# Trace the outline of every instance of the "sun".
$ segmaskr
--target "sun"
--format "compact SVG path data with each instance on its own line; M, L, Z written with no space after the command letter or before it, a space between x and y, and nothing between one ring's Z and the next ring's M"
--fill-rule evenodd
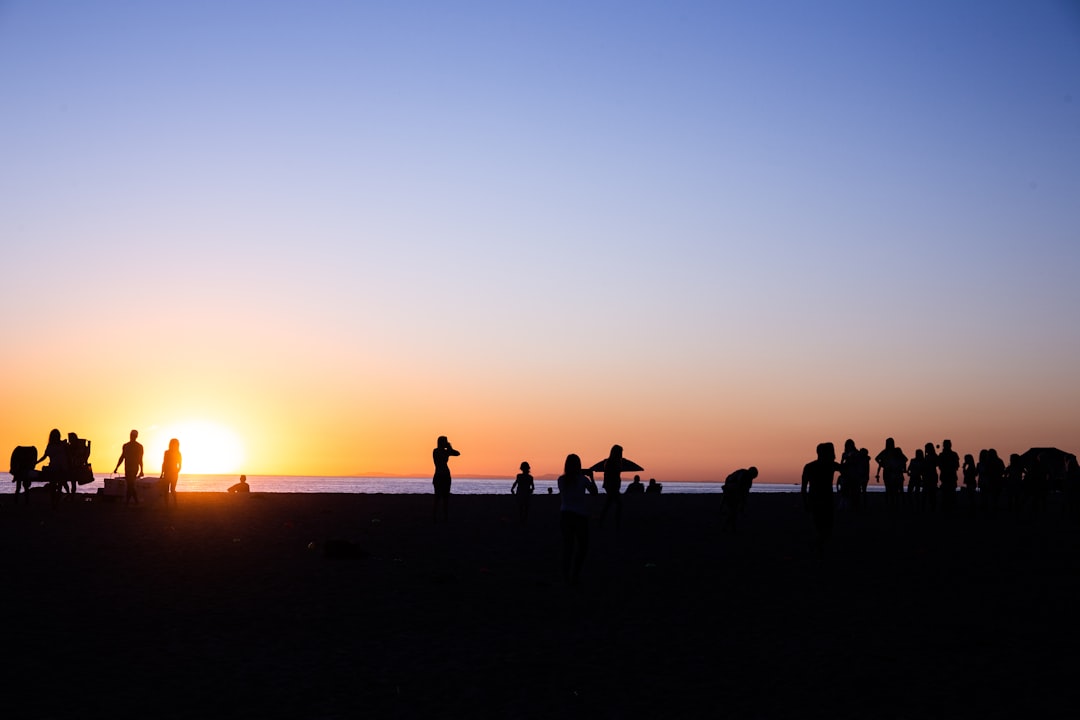
M179 440L182 457L182 473L193 474L230 474L240 471L244 462L244 446L237 434L228 428L216 423L205 421L186 421L164 426L154 426L151 430L146 447L145 466L148 475L161 466L162 457L172 438Z

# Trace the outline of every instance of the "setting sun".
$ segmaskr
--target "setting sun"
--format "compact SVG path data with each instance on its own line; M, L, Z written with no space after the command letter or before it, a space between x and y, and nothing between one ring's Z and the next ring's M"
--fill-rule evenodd
M147 474L155 473L171 438L179 439L183 462L182 472L189 474L224 474L237 472L244 462L244 446L239 437L230 429L215 423L203 421L187 421L165 426L154 426L147 431L145 445Z

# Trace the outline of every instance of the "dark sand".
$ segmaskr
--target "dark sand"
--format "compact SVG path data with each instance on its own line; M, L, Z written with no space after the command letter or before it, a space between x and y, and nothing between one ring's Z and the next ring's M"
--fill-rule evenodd
M503 717L512 718L657 716L874 718L1072 716L1080 689L1078 533L1054 505L1039 519L889 516L880 503L861 514L838 513L835 536L822 562L813 549L811 524L796 495L754 495L737 534L722 530L716 516L720 495L628 497L622 529L594 527L581 589L565 588L559 573L558 496L536 496L528 527L518 525L513 496L453 496L449 524L431 525L431 496L180 494L178 509L81 500L53 510L43 495L24 507L0 495L0 534L5 552L2 599L3 696L6 708L29 707L9 717ZM326 557L331 540L357 557Z

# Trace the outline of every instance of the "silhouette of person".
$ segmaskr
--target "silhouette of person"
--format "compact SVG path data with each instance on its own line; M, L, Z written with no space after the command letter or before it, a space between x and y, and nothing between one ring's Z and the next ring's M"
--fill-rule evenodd
M925 508L925 495L921 492L923 467L925 462L925 457L922 449L917 449L908 464L908 478L907 503L908 507L914 506L916 509L921 510Z
M817 546L819 554L823 553L825 544L831 536L833 525L833 479L840 466L835 459L835 448L832 442L819 443L816 449L817 459L805 464L802 475L801 492L805 507L811 512L817 536Z
M925 447L921 478L921 488L923 495L925 509L932 511L936 510L938 483L938 469L939 457L933 443L926 443Z
M121 454L114 469L114 474L119 470L120 464L124 465L126 486L125 505L133 500L137 505L139 501L136 486L137 480L144 475L143 468L143 446L137 441L138 431L133 429L130 433L130 441L123 445Z
M246 475L241 475L238 483L233 485L228 488L228 493L246 493L250 492L250 487L247 481Z
M623 448L617 444L612 446L610 453L604 464L602 486L605 492L605 500L599 522L601 528L609 510L613 505L615 509L615 520L617 530L621 525L622 506L621 497L621 473L623 458Z
M645 489L645 494L660 494L662 491L662 484L656 482L655 478L650 478L650 479Z
M174 506L176 503L176 486L182 463L182 457L180 452L178 439L174 438L170 440L168 449L164 453L161 474L161 488L164 501L167 506L171 495Z
M69 463L68 490L69 494L75 494L80 480L88 482L93 480L92 469L89 464L90 446L90 441L79 438L77 434L69 431L67 444L69 453Z
M870 480L870 465L871 461L868 449L862 447L859 451L857 478L859 478L860 492L860 508L866 504L868 497L868 488Z
M446 436L439 436L437 440L437 446L432 452L435 469L433 477L434 496L433 515L433 522L437 522L438 511L441 504L444 521L448 520L448 501L450 494L452 480L448 463L450 457L459 456L460 452L452 448Z
M841 506L847 505L854 508L858 507L860 491L860 481L858 477L859 461L859 451L853 439L847 439L845 443L843 452L840 461L840 471L837 484L841 500Z
M986 451L985 459L979 464L979 487L984 508L992 511L997 510L1004 485L1004 480L1006 468L1003 461L999 456L996 449L991 448Z
M963 481L963 492L966 495L970 514L974 514L976 507L976 491L978 479L978 465L975 460L973 454L965 454L962 467Z
M900 448L895 445L894 438L886 438L885 448L879 452L875 459L878 466L875 478L884 482L886 494L886 504L894 508L899 507L903 490L903 477L907 463L907 457Z
M564 462L564 474L558 478L557 484L559 489L561 503L560 510L560 527L562 539L562 570L564 579L571 585L578 585L582 566L588 550L589 540L587 493L594 495L598 492L590 470L583 470L579 455L569 454Z
M645 491L645 485L641 482L640 475L635 475L633 481L628 485L624 494L629 495L643 494Z
M528 462L522 462L520 466L520 471L511 487L511 493L517 495L519 512L519 521L522 525L526 525L531 496L534 494L534 480L530 472L530 466Z
M48 442L44 454L38 459L36 465L48 459L50 465L43 467L42 472L49 486L52 502L54 506L59 502L59 498L62 488L66 487L70 473L70 454L68 444L62 440L61 432L55 428L50 431Z
M940 488L943 511L949 513L955 509L956 495L958 484L958 474L961 465L959 455L953 450L951 440L946 439L942 441L942 449L937 459L937 464L939 471Z
M1024 467L1023 458L1018 454L1013 452L1010 456L1009 464L1004 473L1004 487L1008 509L1018 516L1022 509L1023 501Z
M737 518L744 512L753 481L758 475L757 467L751 467L736 470L726 477L722 489L723 495L721 501L721 514L725 515L722 527L730 527L733 531L737 529Z

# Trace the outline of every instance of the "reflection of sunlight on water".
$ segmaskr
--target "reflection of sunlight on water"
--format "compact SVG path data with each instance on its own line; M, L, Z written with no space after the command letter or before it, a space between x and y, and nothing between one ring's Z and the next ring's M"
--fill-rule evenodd
M431 478L363 478L308 476L269 476L247 475L253 492L286 493L335 493L428 494L432 491ZM239 474L181 474L177 486L177 492L224 492L238 481ZM508 494L513 479L486 479L454 478L452 492L460 495L483 494ZM721 483L663 482L663 494L704 494L721 492ZM799 485L755 483L753 493L799 492ZM94 482L79 487L79 493L92 494L104 486L104 478L111 475L97 472ZM536 494L547 494L548 488L557 493L556 480L535 480ZM0 483L0 494L11 494L14 490L14 482ZM869 489L872 493L881 490L871 485ZM157 473L148 473L147 477L157 477Z

